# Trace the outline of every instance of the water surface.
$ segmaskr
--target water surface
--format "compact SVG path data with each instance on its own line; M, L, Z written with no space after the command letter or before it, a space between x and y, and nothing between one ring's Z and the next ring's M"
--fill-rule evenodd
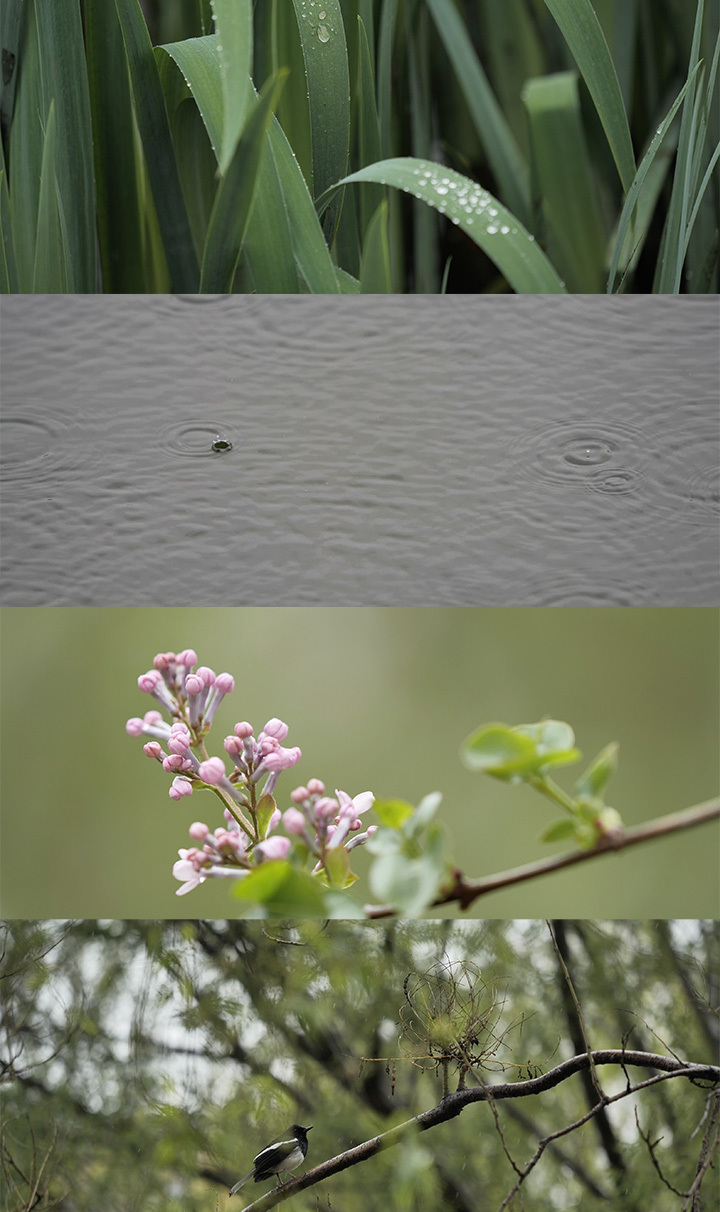
M718 304L714 298L446 297L6 296L1 302L2 603L13 605L716 605L720 591L719 526Z

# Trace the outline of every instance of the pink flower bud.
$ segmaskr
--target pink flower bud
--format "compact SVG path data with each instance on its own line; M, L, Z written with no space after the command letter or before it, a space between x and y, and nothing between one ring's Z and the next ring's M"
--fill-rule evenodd
M202 666L195 671L195 676L201 679L205 686L211 686L215 683L216 675L212 669L208 667Z
M324 797L315 802L314 809L315 814L319 819L324 820L330 819L336 815L339 807L338 803L335 799L328 797Z
M145 693L152 693L162 681L161 675L155 670L151 670L139 677L137 681L139 689Z
M230 693L234 690L235 682L233 677L229 673L223 672L217 676L215 684L216 688L224 694Z
M290 799L295 803L303 803L310 798L310 793L308 787L300 786L291 792Z
M191 668L197 664L197 655L195 651L191 649L187 649L176 655L177 662Z
M204 842L209 830L207 825L201 822L194 822L189 829L189 834L192 839L199 842Z
M169 797L177 801L184 796L191 795L193 790L192 784L186 779L182 777L176 777L173 781L169 790Z
M325 785L321 780L314 778L308 781L308 791L310 795L325 795Z
M293 834L300 835L304 833L306 829L306 822L305 818L301 812L294 808L289 808L284 813L282 818L284 826L287 832Z
M236 736L241 739L247 739L253 735L253 728L251 724L247 722L240 722L235 725L234 731Z
M203 781L212 785L219 785L226 776L224 763L220 757L212 757L201 763L198 769L198 774Z
M288 726L278 718L274 717L267 722L262 731L267 736L272 736L281 742L287 737L289 730Z
M265 756L263 760L265 768L272 773L287 769L295 765L301 757L301 751L298 747L288 748L283 748L281 745L277 750Z
M291 845L290 839L282 836L275 836L260 843L255 850L260 850L267 859L284 859L287 855L290 849Z
M135 737L141 736L143 732L143 720L138 717L134 717L126 721L126 731L130 736Z
M143 746L143 750L146 755L157 760L162 754L162 748L158 741L150 741Z
M190 674L186 677L184 685L186 693L190 695L196 695L201 693L204 688L204 681L196 674Z
M226 751L231 757L235 758L243 756L244 752L244 748L242 740L236 736L227 736L224 741L224 747Z

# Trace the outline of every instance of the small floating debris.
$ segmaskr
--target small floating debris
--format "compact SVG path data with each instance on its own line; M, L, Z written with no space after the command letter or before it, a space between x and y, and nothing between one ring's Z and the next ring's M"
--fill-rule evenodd
M211 446L212 450L216 452L225 452L233 450L232 442L227 438L217 434L213 439Z

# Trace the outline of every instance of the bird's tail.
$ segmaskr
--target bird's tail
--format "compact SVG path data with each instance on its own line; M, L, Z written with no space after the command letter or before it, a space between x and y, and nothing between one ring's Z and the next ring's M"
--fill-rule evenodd
M253 1169L240 1179L230 1190L229 1195L232 1196L252 1178L255 1171Z

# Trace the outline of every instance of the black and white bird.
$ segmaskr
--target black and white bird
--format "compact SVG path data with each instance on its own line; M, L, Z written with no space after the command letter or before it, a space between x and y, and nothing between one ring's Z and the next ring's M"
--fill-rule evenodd
M271 1144L261 1151L254 1159L252 1169L235 1184L229 1192L231 1196L252 1179L256 1182L265 1181L274 1175L278 1177L278 1186L281 1182L280 1174L297 1168L303 1162L308 1150L307 1134L312 1126L305 1127L293 1123L287 1138Z

